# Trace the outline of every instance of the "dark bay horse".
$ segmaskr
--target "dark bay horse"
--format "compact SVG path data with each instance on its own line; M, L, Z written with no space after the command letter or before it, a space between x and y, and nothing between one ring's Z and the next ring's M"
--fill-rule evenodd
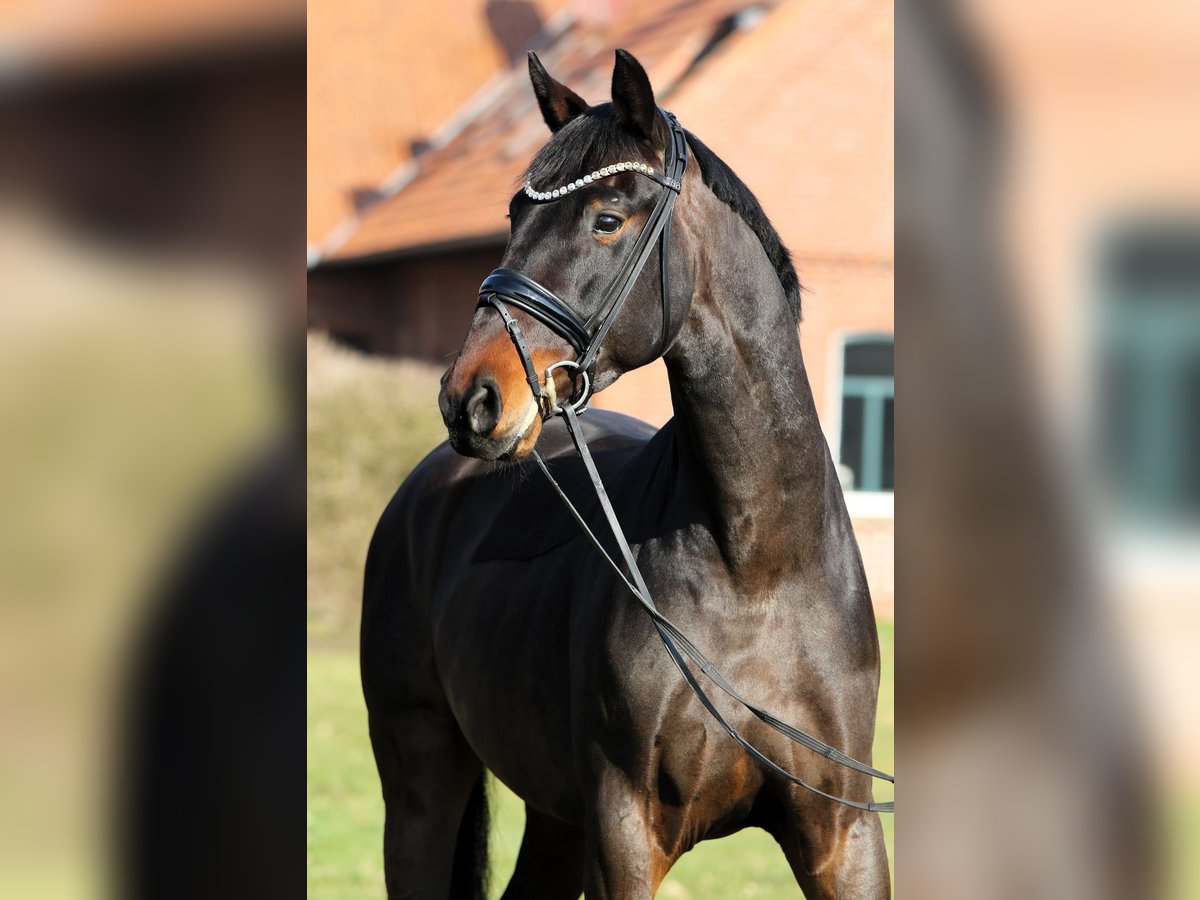
M721 730L689 690L646 617L527 459L535 446L591 523L601 522L594 493L562 427L531 395L524 368L496 309L481 307L443 383L440 404L450 437L407 478L381 518L367 559L361 645L363 685L386 809L384 856L389 898L481 897L487 824L483 774L488 768L526 802L526 831L506 898L650 898L674 862L699 842L757 825L775 837L809 900L891 896L880 818L802 790L759 764ZM663 354L669 375L675 418L660 430L618 414L592 411L580 421L656 603L751 699L860 760L870 760L879 680L879 654L872 605L838 479L816 415L797 337L799 286L790 258L755 198L720 159L688 133L689 165L676 204L667 260L670 277L665 316L657 248L605 341L594 372L598 390ZM655 205L656 183L622 170L552 203L536 204L523 191L512 198L505 264L548 287L587 319ZM553 137L529 165L529 182L546 190L626 159L661 167L667 135L647 76L633 57L618 50L611 102L592 107L530 59L532 86ZM714 700L732 724L779 765L828 793L865 801L872 795L869 779L790 742L723 696ZM513 310L539 373L575 352L561 336L521 310ZM558 397L572 393L569 372L552 372Z

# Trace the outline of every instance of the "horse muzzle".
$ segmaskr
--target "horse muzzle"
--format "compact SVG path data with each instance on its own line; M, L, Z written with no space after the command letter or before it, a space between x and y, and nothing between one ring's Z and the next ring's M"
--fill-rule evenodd
M503 390L492 373L483 371L476 374L462 391L454 391L449 380L443 384L439 397L439 405L451 445L460 454L485 460L516 459L528 453L540 431L541 416L538 407L523 390L506 399Z

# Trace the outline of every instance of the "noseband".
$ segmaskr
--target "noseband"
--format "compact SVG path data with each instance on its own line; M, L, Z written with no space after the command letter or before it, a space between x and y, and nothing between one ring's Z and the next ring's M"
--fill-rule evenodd
M596 361L603 342L629 296L656 243L660 249L662 304L662 328L657 355L665 353L670 331L670 296L668 257L672 211L681 187L688 159L685 134L673 114L660 110L668 130L662 175L645 163L625 162L601 168L559 188L537 192L528 182L523 190L533 202L543 203L556 201L591 183L629 170L657 182L662 189L655 206L635 244L614 277L599 308L586 322L553 292L516 270L503 267L494 270L481 285L477 307L491 306L498 311L519 354L535 400L548 416L562 411L555 396L553 373L556 368L570 368L576 373L569 403L578 414L585 410L592 394ZM543 388L522 333L506 306L522 309L568 342L576 352L576 360L562 360L547 368Z
M596 180L630 170L659 182L663 190L636 243L623 262L596 313L585 321L554 293L516 270L502 267L493 271L481 285L477 307L490 306L497 310L520 357L535 401L546 415L560 415L585 467L629 575L617 564L555 478L535 448L534 459L587 538L651 619L670 657L697 698L726 733L759 762L782 777L829 800L870 812L894 812L894 802L854 801L825 792L782 768L741 735L713 704L688 664L689 659L722 691L775 731L837 764L874 778L894 783L894 777L857 760L788 723L743 697L688 637L656 607L619 522L576 417L585 410L592 393L595 365L600 348L633 288L657 241L660 247L662 302L662 326L658 356L665 352L670 333L669 282L667 259L673 206L680 191L687 160L686 136L673 114L660 110L668 127L663 175L644 163L627 162L605 167L562 187L542 193L525 184L525 193L536 202L553 202ZM576 360L561 360L546 368L544 386L540 381L530 353L510 306L526 311L567 341L577 353ZM555 394L554 370L565 367L575 371L573 392L567 402L559 404Z

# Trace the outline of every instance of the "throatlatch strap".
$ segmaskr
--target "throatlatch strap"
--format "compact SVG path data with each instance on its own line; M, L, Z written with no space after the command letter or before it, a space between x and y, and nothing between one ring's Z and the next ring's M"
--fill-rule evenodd
M661 357L667 352L670 330L669 288L668 253L671 229L671 218L668 217L660 236L660 262L662 301L662 322L657 355Z
M668 222L677 195L672 190L666 189L652 213L642 233L635 253L626 260L613 284L616 295L595 332L585 352L578 360L579 370L591 372L604 340L629 296L648 258L655 248L659 237Z
M678 647L723 691L762 721L787 737L838 764L871 777L894 783L895 777L852 758L833 747L789 724L744 698L680 629L657 609L622 530L581 430L574 410L565 405L562 413L573 443L584 464L612 534L617 544L633 582L621 570L553 476L539 453L534 454L538 466L567 507L581 529L651 618L670 656L697 697L722 728L753 757L786 779L825 798L851 807L874 812L894 812L894 802L854 801L826 793L782 768L746 740L721 714L701 687Z

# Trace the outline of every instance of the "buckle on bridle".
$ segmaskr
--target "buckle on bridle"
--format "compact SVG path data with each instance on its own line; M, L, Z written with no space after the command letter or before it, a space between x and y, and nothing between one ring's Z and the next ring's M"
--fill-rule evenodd
M550 415L557 415L563 412L562 406L558 402L557 393L553 373L556 368L570 368L575 370L576 374L572 380L572 385L580 374L583 378L583 387L577 398L568 400L568 404L576 414L581 414L586 410L591 394L591 380L588 372L581 369L576 361L564 359L554 363L547 367L545 371L545 379L541 397L546 403ZM570 396L575 397L574 393Z

